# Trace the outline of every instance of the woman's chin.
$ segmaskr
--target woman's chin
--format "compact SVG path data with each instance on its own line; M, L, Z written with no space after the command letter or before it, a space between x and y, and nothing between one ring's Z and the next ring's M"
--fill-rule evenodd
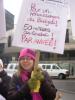
M27 71L31 71L31 68L22 68Z

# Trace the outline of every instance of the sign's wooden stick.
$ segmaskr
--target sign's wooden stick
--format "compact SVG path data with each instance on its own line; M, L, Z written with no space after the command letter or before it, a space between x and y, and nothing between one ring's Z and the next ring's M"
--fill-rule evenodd
M36 54L35 64L34 67L35 65L34 69L35 71L37 66L38 68L38 66L40 55L40 51L38 50L37 49Z

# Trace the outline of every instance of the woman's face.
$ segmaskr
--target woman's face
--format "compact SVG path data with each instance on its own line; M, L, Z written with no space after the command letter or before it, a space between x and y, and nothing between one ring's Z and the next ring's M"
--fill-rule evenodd
M34 60L27 56L26 56L22 58L21 58L19 62L21 66L24 70L28 70L28 71L33 69L34 65Z

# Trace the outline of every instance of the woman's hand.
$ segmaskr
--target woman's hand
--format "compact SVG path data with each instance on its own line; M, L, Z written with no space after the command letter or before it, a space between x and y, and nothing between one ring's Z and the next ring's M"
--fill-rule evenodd
M41 83L41 82L44 78L44 77L40 68L39 67L37 68L33 71L32 72L31 77L28 82L29 86L31 90L31 91L35 92L39 92L40 87Z

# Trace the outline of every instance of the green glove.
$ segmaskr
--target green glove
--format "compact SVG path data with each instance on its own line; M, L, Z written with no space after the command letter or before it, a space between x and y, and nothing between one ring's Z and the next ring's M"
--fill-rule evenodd
M32 70L31 79L29 79L28 83L31 90L31 91L35 92L39 92L40 87L41 83L41 82L44 78L44 77L40 68L38 66L33 72Z

